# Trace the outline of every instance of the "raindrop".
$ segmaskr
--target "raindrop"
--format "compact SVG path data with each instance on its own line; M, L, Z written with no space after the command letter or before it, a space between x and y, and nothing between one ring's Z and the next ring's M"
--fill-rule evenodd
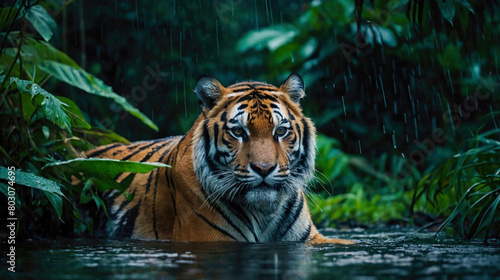
M218 22L216 19L216 37L217 53L219 57L220 54L219 42L218 33Z
M185 117L187 120L187 105L186 90L186 80L184 77L183 82L184 98L184 103Z
M418 118L414 117L415 134L416 139L418 139L418 130L417 123L417 119Z
M182 30L179 34L179 65L182 65Z
M408 92L410 100L410 101L414 100L412 98L410 87L409 83L407 86L408 90Z
M140 27L139 20L139 16L138 5L137 0L135 2L135 9L137 21L137 25L138 29ZM102 35L102 30L101 33Z
M256 28L258 31L259 27L258 17L257 6L257 0L255 0L255 16Z
M359 153L362 154L362 150L360 140L358 140Z
M449 84L451 89L452 94L454 97L454 91L453 84L451 78L450 72L448 68L447 70L447 75L449 80Z
M492 109L492 107L490 104L490 110L492 117L494 125L497 131L499 131L498 127L496 122L494 113Z
M346 115L346 109L344 100L344 96L342 96L342 101L344 113L345 117Z
M397 146L396 143L396 139L395 130L393 130L392 141L393 139L393 146L395 150Z
M382 79L380 74L379 76L380 84L383 95L384 103L386 109L387 107L387 103L385 93L383 84Z
M450 119L451 126L452 128L453 134L455 137L455 130L454 123L452 118L450 106L448 101L447 103L447 106Z
M398 93L397 92L396 81L395 73L393 73L393 80L394 94Z
M171 53L172 58L173 56L173 37L172 33L173 35L172 29L170 29L170 41Z
M383 125L383 133L386 134L386 127L387 126Z

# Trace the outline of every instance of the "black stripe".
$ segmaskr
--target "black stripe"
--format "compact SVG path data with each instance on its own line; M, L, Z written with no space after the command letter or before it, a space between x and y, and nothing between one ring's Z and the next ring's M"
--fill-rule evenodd
M285 206L284 207L285 209L281 216L281 217L278 223L277 222L278 229L277 227L278 233L280 232L279 230L283 227L285 219L288 220L289 220L292 209L296 201L296 197L294 196L292 196L287 202ZM281 237L277 235L272 236L272 237L274 241L280 241Z
M153 203L152 207L153 219L153 227L156 239L157 241L159 238L159 237L156 224L156 190L153 195ZM160 173L156 170L154 170L150 173L149 179L148 177L147 187L146 187L148 190L151 183L151 180L153 176L153 173L156 171L157 175L158 174ZM155 191L158 184L158 180L155 180ZM156 176L158 177L158 175Z
M240 105L237 109L238 110L242 110L246 108L247 106L248 108L248 104L244 104Z
M176 201L174 196L172 192L170 192L170 194L173 206L174 211L174 215L177 216L176 203Z
M130 150L134 149L138 146L144 143L132 143L134 144L127 145L127 149Z
M264 94L259 94L261 95L257 95L260 100L270 100L274 102L278 102L278 99L275 97L270 95Z
M159 148L160 149L171 142L166 142L161 145L153 148L150 152L147 153L145 157L140 160L136 160L139 162L145 162L151 158L156 152ZM122 159L120 160L124 160L124 161L129 159L134 155L138 153L155 144L156 143L160 142L161 141L156 141L148 145L140 147L140 148ZM114 180L118 180L118 179L123 173L124 172L117 174L114 178ZM149 178L148 180L148 184L150 182Z
M218 205L209 200L210 206L216 210L226 221L229 225L235 229L247 242L249 241L248 239L243 233L240 228L235 225L231 220Z
M245 92L253 89L250 87L242 87L244 88L240 88L232 89L232 93L236 93Z
M220 120L221 122L225 122L227 119L227 113L225 110L221 115Z
M168 147L163 153L158 160L158 162L162 162L163 164L163 160L168 153L172 150L172 147ZM148 180L148 184L146 185L146 189L145 194L147 194L148 193L151 186L150 184L152 177L153 172L151 172L149 177ZM158 171L156 177L156 182L158 181L159 173ZM172 141L167 142L170 144ZM173 147L176 144L172 144Z
M291 120L295 120L295 117L292 113L288 107L287 108L288 114Z
M237 239L228 232L221 228L211 222L205 217L197 212L191 207L192 211L196 214L195 215L199 217L208 224L212 227L220 232L225 235L236 241L238 241Z
M247 238L243 233L240 228L235 225L231 220L217 204L213 201L209 199L208 198L208 202L213 209L231 226L248 242L248 240ZM209 196L206 191L202 185L201 190L202 192L205 197L206 198L210 197Z
M139 213L139 207L140 209L141 200L139 203L127 211L122 217L119 222L119 225L116 232L114 233L114 237L120 239L126 238L130 238L132 236L136 220Z
M260 230L262 230L262 227L260 223L259 219L257 219L257 217L253 214L255 213L251 212L250 213L256 222L258 227L259 227Z
M302 140L304 151L301 157L301 162L303 163L303 167L307 170L310 168L311 168L308 161L307 162L307 157L310 151L309 152L310 142L310 132L308 124L305 119L302 119L303 127L304 132L303 130Z
M308 238L311 231L311 223L309 223L308 226L307 230L301 235L298 241L302 241L302 242L306 241L307 237Z
M123 146L125 144L120 143L116 143L116 144L111 145L104 148L100 150L93 150L87 153L87 156L90 157L97 157L102 154L110 150L119 146Z
M203 138L205 149L205 158L207 163L210 170L210 171L214 172L217 170L215 164L209 155L210 149L210 143L211 141L210 136L208 130L208 121L207 119L204 123L203 128Z
M140 147L136 150L130 154L125 157L119 160L127 160L131 158L135 155L142 151L159 142L164 141L161 139L159 140L153 141L150 143L146 145Z
M262 86L258 86L254 87L256 90L267 91L275 91L279 90L277 88Z
M302 211L304 203L303 196L301 195L300 194L299 205L297 205L296 209L293 215L288 218L285 224L280 227L280 230L277 235L278 236L278 240L281 240L289 231L296 222ZM284 230L282 230L284 225L286 225L286 229Z
M182 161L182 160L188 149L191 145L191 142L187 144L180 158L179 162ZM181 141L183 140L182 138Z
M229 207L233 208L234 211L232 211L243 223L250 231L257 243L259 240L255 232L250 220L246 215L244 211L239 204L233 204Z

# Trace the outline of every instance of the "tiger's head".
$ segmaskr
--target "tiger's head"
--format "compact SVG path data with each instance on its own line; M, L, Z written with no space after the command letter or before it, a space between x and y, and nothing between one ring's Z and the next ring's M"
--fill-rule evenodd
M263 211L273 209L287 197L306 187L308 181L313 175L316 144L315 139L315 129L311 120L303 115L299 102L305 95L303 79L297 74L291 74L279 88L269 84L251 81L237 83L226 88L211 76L202 76L196 81L195 91L203 106L202 120L198 122L193 138L193 165L207 200L227 203L236 203L247 208Z

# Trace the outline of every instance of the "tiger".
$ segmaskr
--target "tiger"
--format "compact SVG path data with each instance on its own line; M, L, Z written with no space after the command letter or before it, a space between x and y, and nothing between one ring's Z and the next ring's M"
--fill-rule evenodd
M262 242L296 241L317 244L325 243L354 244L350 240L326 238L314 226L306 201L305 193L308 182L313 178L316 146L316 130L310 118L304 116L299 102L305 95L305 83L299 74L293 73L278 87L263 82L245 81L226 87L208 74L197 78L194 91L200 101L201 113L190 130L185 135L128 144L117 143L99 147L85 153L88 158L104 158L143 162L161 162L171 166L157 169L145 174L136 174L126 192L133 194L133 199L128 199L115 190L106 194L105 200L109 206L109 219L105 227L106 235L112 238L122 238L202 242L211 241ZM129 175L124 172L115 179L119 182Z

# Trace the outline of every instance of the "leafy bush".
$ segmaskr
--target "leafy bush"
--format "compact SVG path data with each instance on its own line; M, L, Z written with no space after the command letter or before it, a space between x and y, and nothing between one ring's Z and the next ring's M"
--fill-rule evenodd
M0 132L1 145L0 190L7 196L12 186L16 191L16 205L20 227L20 236L31 234L52 236L56 233L81 233L91 231L92 221L88 212L83 212L77 207L80 203L85 204L92 200L100 210L106 212L104 205L97 193L110 188L115 188L123 191L132 177L119 184L112 180L114 174L125 172L146 172L166 165L160 164L126 163L109 160L79 159L79 151L114 142L128 143L127 140L111 131L90 126L75 102L67 98L54 95L42 87L52 78L82 90L83 92L111 99L128 112L153 129L158 129L154 123L96 77L87 72L65 54L48 43L53 36L56 23L46 9L47 6L58 7L57 13L62 9L58 1L16 1L11 7L2 7L0 14L0 28L5 31L0 36L2 43L0 51L0 121L2 125ZM90 182L99 182L99 188L94 187ZM73 185L78 180L80 184ZM58 219L65 223L60 224Z
M405 159L384 154L376 161L368 161L365 157L346 154L341 150L339 141L320 134L317 139L318 145L318 154L316 160L317 182L309 194L311 198L310 203L311 214L317 223L322 223L328 226L333 226L339 223L349 223L354 225L359 223L368 224L378 224L397 219L403 219L408 217L413 191L421 176L415 168L409 177L403 167L410 166ZM393 170L386 170L387 166L392 166Z
M464 148L462 152L449 159L446 163L424 177L419 183L415 191L414 202L424 201L429 209L426 211L434 211L442 214L447 218L441 225L438 230L445 229L453 233L457 232L462 236L471 239L482 235L486 241L488 237L500 234L500 205L500 130L494 129L483 133L478 132L476 136L463 143ZM446 227L453 224L453 227Z

